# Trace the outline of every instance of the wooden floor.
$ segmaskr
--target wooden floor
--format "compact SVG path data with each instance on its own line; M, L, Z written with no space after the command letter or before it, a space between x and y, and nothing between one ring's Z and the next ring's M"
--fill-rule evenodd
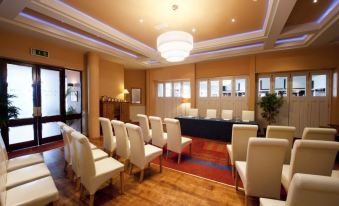
M125 193L122 195L119 194L119 177L115 177L115 182L113 186L108 186L97 192L95 198L95 205L170 205L195 205L244 205L244 196L243 192L235 192L234 188L218 183L207 180L187 174L172 170L168 168L163 168L163 172L159 174L159 167L153 163L150 169L146 170L145 175L145 179L142 183L138 183L139 171L134 171L134 175L125 174ZM45 160L52 174L54 180L59 191L60 195L59 205L86 205L89 199L79 200L79 192L75 191L75 185L66 175L63 170L63 154L61 149L54 149L43 153Z

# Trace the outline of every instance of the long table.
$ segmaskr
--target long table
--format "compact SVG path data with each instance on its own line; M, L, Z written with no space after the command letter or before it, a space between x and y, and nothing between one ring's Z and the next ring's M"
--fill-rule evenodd
M244 124L259 125L254 121L245 122L240 120L234 120L212 119L207 119L200 117L190 117L180 116L175 118L180 121L181 131L182 135L205 138L223 140L221 141L231 142L232 134L232 130L233 124Z

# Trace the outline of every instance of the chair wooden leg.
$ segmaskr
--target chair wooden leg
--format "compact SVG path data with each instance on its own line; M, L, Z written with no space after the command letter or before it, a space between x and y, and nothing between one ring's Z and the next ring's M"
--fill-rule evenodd
M181 153L179 153L178 156L178 162L176 163L180 164L181 158Z
M149 162L148 164L148 168L150 168L151 167L151 163Z
M64 166L64 171L67 175L66 171L67 173L67 170L68 164L66 160L65 159Z
M120 193L123 194L124 194L124 172L120 172Z
M161 155L159 156L160 168L160 174L162 171L162 162L163 156Z
M233 180L236 176L235 171L235 167L236 166L232 165L232 174Z
M124 161L124 165L125 171L128 171L129 166L130 162L129 164L129 159L125 159Z
M166 161L168 159L169 151L167 148L166 157Z
M76 178L76 190L77 192L80 188L80 184L82 184L80 182L80 178Z
M140 175L139 183L140 181L140 184L143 180L144 176L144 169L142 169Z
M58 200L54 201L53 201L52 205L55 206L59 205L58 204Z
M129 170L130 168L129 172L130 176L132 174L133 166L132 162L130 165L130 166Z
M235 173L235 187L237 191L239 190L238 187L238 175L236 170Z
M94 200L95 194L91 194L90 196L89 205L92 206L94 205Z

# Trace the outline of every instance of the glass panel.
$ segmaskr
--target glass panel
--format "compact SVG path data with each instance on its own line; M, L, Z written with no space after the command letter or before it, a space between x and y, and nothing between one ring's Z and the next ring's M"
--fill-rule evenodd
M166 83L165 84L165 97L172 97L172 83L168 82Z
M287 95L288 78L286 77L275 77L275 94L278 95L283 96L287 96Z
M183 82L183 86L182 97L185 98L190 98L190 91L191 93L190 88L190 83L189 81L185 81Z
M306 96L306 76L304 75L302 76L293 76L292 81L292 95L295 96Z
M50 122L46 123L43 123L42 126L42 138L48 138L46 137L56 136L61 134L60 132L60 128L58 126L56 122Z
M245 96L246 94L246 79L236 79L235 82L236 90L235 88L236 94L236 96Z
M65 104L66 114L80 114L81 112L81 100L82 102L81 95L82 89L81 82L81 72L69 70L65 70L65 89L66 87L65 96L66 99Z
M337 97L337 93L338 81L338 74L339 73L335 72L333 74L333 97Z
M33 110L33 92L32 83L33 85L32 76L32 67L16 65L11 64L7 64L7 76L8 90L8 94L14 95L17 97L12 98L11 101L12 101L14 106L20 108L18 117L19 119L26 118L32 118Z
M81 130L81 119L73 119L71 120L66 120L66 124L73 128L74 129L79 132L83 132Z
M181 82L175 82L174 85L174 97L181 97Z
M163 83L158 83L158 90L157 88L158 97L163 97Z
M311 90L311 95L314 96L326 96L326 75L324 74L320 75L312 75Z
M270 79L269 77L265 77L263 78L259 78L258 84L259 82L258 89L258 95L259 97L263 97L267 95L268 93L269 95L270 89Z
M199 84L199 97L207 97L207 90L208 84L207 86L207 81L200 81Z
M41 69L41 74L40 72L41 80L41 108L42 116L49 116L60 115L60 75L59 71L43 69Z
M13 144L30 141L34 140L34 130L33 125L24 125L26 126L9 127L9 143L10 145Z
M219 97L219 80L211 80L210 83L210 96L213 97Z
M232 96L232 80L223 80L222 83L222 96Z

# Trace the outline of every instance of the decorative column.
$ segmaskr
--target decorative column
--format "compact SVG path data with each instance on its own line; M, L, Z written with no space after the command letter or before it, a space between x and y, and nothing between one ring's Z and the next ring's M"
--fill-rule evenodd
M99 99L99 56L93 52L89 52L88 54L87 52L87 70L88 92L88 134L89 138L98 138L100 137L99 114L99 108L100 104Z

